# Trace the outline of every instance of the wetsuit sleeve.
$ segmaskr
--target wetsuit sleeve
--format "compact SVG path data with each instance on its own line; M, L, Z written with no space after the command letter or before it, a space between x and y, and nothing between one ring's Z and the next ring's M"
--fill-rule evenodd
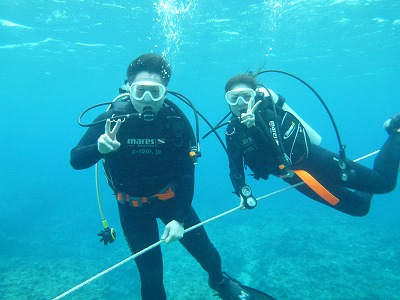
M77 146L72 149L70 155L70 163L73 168L77 170L85 169L94 165L105 156L99 152L97 148L97 141L100 136L104 133L105 122L90 127L78 143ZM103 114L97 117L95 121L102 120L106 119L110 114Z
M178 158L177 171L177 183L175 189L175 210L173 214L173 219L181 223L185 220L187 215L190 211L194 193L194 164L192 160L189 155L190 147L194 140L194 134L191 126L189 122L185 116L182 117L184 125L183 127L184 132L183 134L184 138L187 151L180 154L184 157Z
M245 185L245 178L243 160L240 147L237 142L235 142L234 138L228 135L226 135L227 148L228 154L230 174L230 178L236 194L239 196L239 192L241 188Z
M183 166L183 171L181 168L182 173L179 177L175 190L175 199L174 197L175 205L175 210L173 214L173 219L177 221L182 223L185 219L190 210L193 198L194 190L194 166L190 159L189 162L184 164L187 166Z

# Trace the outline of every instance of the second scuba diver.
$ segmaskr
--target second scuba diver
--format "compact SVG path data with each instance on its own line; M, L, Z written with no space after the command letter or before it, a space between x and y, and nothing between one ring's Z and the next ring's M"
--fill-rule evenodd
M233 77L227 81L225 88L225 98L233 115L226 128L226 140L229 159L230 178L236 193L240 198L245 207L250 208L256 206L251 202L246 202L249 195L254 199L251 194L251 190L246 184L244 168L246 165L253 171L255 179L268 179L269 175L275 175L292 185L299 185L295 188L308 197L344 213L354 216L363 216L368 213L373 194L388 193L395 188L398 174L400 153L400 113L385 122L384 126L389 135L376 158L372 170L349 160L344 162L348 172L343 176L343 168L340 156L320 146L320 136L287 106L283 98L267 88L259 85L254 74L244 73ZM307 184L298 184L303 181Z

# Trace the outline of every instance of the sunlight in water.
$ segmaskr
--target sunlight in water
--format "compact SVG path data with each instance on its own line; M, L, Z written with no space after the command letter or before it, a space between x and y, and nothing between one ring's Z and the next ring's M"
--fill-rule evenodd
M171 62L174 61L175 56L178 54L183 41L182 36L183 29L182 22L187 19L191 18L193 12L196 7L196 0L179 1L177 0L161 0L154 3L154 7L158 16L155 25L160 29L162 34L165 38L165 46L162 54Z
M265 34L262 35L259 42L264 46L266 50L265 57L269 57L273 50L273 46L275 42L275 31L279 25L279 21L281 17L284 7L286 3L285 1L279 1L272 0L274 1L263 1L263 14L264 14L262 26L262 30Z

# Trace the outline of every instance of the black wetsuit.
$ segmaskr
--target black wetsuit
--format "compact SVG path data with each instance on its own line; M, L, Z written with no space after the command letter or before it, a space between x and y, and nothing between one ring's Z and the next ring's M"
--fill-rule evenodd
M315 200L347 214L355 216L365 216L369 211L372 194L385 193L392 191L396 185L400 155L400 133L391 133L375 160L372 170L357 163L349 161L349 168L355 171L355 175L344 182L340 177L341 171L337 160L338 155L316 145L311 144L307 136L296 140L292 143L285 144L285 134L291 134L293 129L289 129L289 125L283 128L281 127L284 116L284 112L278 108L276 113L266 104L262 103L256 113L256 125L250 128L240 123L236 117L232 118L226 131L226 137L229 159L231 180L237 194L240 189L245 183L244 165L247 165L253 172L256 179L262 178L267 179L270 174L280 176L278 166L283 161L282 153L286 153L291 159L290 170L305 170L321 183L326 189L339 199L339 204L333 205L327 202L306 185L300 185L296 189L307 196ZM301 182L299 176L295 175L290 178L283 179L292 185ZM283 149L279 147L272 136L275 132L281 137L280 141Z
M134 207L127 203L118 203L121 224L127 241L133 254L158 241L160 237L156 219L160 218L165 225L173 220L184 222L185 229L200 222L198 217L191 205L194 189L194 167L193 162L189 155L190 145L193 140L193 131L186 117L169 106L164 104L153 121L145 121L137 117L126 119L122 123L117 135L117 140L122 144L117 151L104 155L100 154L97 148L97 140L104 132L105 122L89 128L78 144L71 152L71 165L76 169L84 169L90 167L103 158L109 184L115 193L120 192L137 197L150 197L150 203L143 203L141 207ZM223 279L219 254L209 239L203 227L201 227L185 234L180 241L187 250L201 265L209 274L212 281L219 282ZM163 271L161 248L157 247L136 258L136 262L141 276L141 291L142 299L166 299L163 283ZM122 108L123 113L136 113L136 109L128 102L117 109L111 109L98 117L95 121L107 119L115 113L120 116ZM168 185L173 185L175 196L167 200L161 200L151 197L164 189Z

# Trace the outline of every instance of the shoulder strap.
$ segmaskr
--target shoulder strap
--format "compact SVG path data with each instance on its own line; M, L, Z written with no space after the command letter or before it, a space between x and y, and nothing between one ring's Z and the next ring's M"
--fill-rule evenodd
M279 132L277 129L279 125L279 121L275 119L273 120L269 120L268 125L266 121L259 114L257 125L262 137L264 138L267 144L271 147L278 162L277 170L283 177L287 172L286 167L288 162L285 158L285 154L283 150L281 142L279 138ZM273 129L275 133L271 132Z
M276 103L275 104L276 106L282 109L283 106L286 101L284 97L279 94L278 95L278 99Z
M182 138L183 132L184 132L184 128L182 127L183 123L186 129L187 128L189 132L190 136L190 146L196 146L196 141L193 129L188 119L181 109L174 103L170 100L169 99L165 99L165 105L173 112L169 117L167 116L168 119L170 119L172 124L173 130L176 137Z

